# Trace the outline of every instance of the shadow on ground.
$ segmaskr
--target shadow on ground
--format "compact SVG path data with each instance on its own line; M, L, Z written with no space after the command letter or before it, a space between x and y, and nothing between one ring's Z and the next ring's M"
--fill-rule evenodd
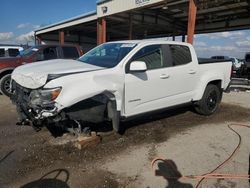
M165 160L158 163L158 169L154 171L156 176L160 176L164 178L167 182L166 188L192 188L194 187L190 184L180 182L179 180L182 176L182 175L178 170L177 166L173 160Z
M142 125L156 121L167 118L176 116L190 112L196 113L193 108L192 106L181 106L183 107L167 109L160 110L153 112L147 113L121 122L121 126L123 127L123 131L121 133L122 135L127 133L126 132L130 129L131 129L135 127L139 127ZM106 133L104 132L109 132L113 130L111 123L107 122L103 123L97 124L84 124L84 127L88 127L89 126L92 131L101 132Z
M32 182L26 184L20 187L21 188L69 188L69 186L67 183L69 179L69 173L67 170L63 169L56 169L58 170L54 170L48 173L43 176L38 180L36 180ZM61 179L63 178L64 180ZM60 176L60 180L59 178Z

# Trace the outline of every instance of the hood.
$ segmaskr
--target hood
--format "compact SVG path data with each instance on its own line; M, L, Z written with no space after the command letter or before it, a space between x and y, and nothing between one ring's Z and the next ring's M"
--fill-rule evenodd
M52 60L29 64L21 66L15 69L12 74L12 79L18 83L20 85L27 88L34 89L41 87L46 84L48 77L48 75L53 74L53 75L62 74L70 74L72 73L94 71L94 70L103 69L103 67L100 67L88 64L78 61L74 60L70 60L56 59L57 60Z

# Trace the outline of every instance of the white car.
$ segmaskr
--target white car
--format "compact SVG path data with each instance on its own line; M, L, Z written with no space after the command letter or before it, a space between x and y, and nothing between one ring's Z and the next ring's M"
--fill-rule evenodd
M0 46L0 57L15 57L19 55L21 51L25 50L22 48L24 47L16 46Z
M72 127L81 128L81 122L90 122L95 123L105 121L111 121L114 129L119 132L123 128L120 122L124 120L155 111L179 105L189 104L193 104L198 113L205 115L213 114L217 109L222 97L222 92L229 86L232 62L221 62L210 59L204 59L199 62L191 44L156 40L140 40L138 41L125 41L105 43L95 48L77 60L64 60L60 59L48 61L17 67L12 74L12 87L14 92L12 99L17 106L21 121L24 125L28 121L32 122L34 127L47 126L51 132L57 129L72 130Z

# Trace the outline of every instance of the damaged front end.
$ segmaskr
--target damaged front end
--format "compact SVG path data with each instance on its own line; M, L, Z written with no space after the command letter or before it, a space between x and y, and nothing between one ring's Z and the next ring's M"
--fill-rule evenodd
M20 125L30 125L37 131L41 130L42 127L47 127L53 136L61 136L65 132L79 133L83 130L82 126L82 122L95 123L99 123L105 120L105 117L107 117L107 104L109 100L107 96L103 94L92 97L92 98L81 101L67 108L61 109L60 105L54 101L59 95L62 89L59 87L51 89L28 89L23 87L14 81L13 80L12 86L13 94L11 99L15 105L16 105L20 120L17 124Z
M19 120L18 125L26 125L30 123L31 122L33 126L36 130L38 130L46 124L44 123L49 123L50 116L51 117L55 117L58 113L58 109L57 105L54 101L60 93L61 92L61 88L47 89L40 89L34 90L23 87L14 81L12 81L12 91L13 95L11 97L12 102L16 105L17 111L19 116Z

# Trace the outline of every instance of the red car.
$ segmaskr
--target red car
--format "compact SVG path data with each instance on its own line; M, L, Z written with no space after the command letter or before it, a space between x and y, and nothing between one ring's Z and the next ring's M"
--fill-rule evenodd
M10 90L11 74L14 69L19 66L28 63L54 59L77 59L84 54L80 46L74 45L41 45L39 46L35 46L23 51L19 56L11 58L0 58L0 89L3 94L9 96L11 95Z

